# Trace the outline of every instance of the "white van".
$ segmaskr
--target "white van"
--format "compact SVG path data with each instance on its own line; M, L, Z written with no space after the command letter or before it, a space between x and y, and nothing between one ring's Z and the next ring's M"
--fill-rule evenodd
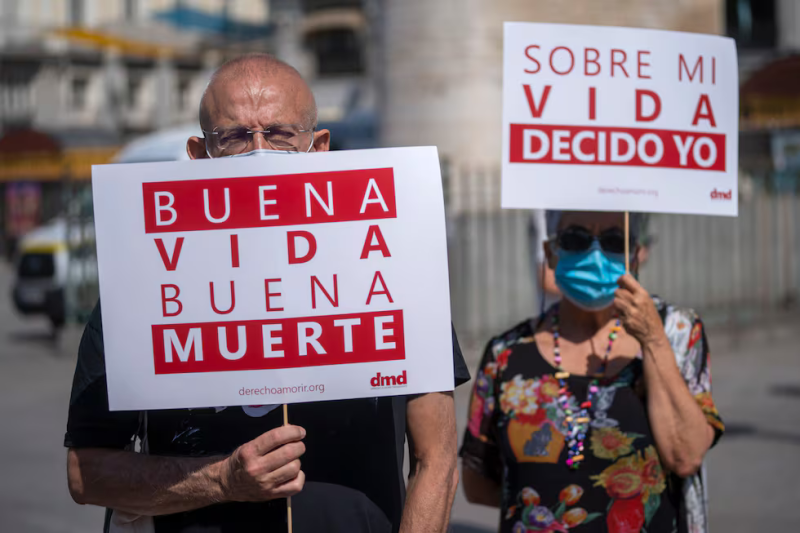
M198 125L185 125L149 134L134 141L124 147L115 159L115 163L129 163L185 160L189 159L186 149L187 140L193 136L203 137L203 133Z
M94 285L96 294L97 274L96 258L94 252L94 227L89 217L75 214L91 212L91 198L89 194L73 200L67 209L69 216L58 217L24 235L19 241L15 260L16 274L12 295L15 306L20 313L28 315L44 314L56 329L65 323L67 312L67 299L75 297L75 292L67 289L81 288L85 292L86 287ZM134 141L124 147L115 159L115 163L157 162L188 159L185 143L190 136L203 136L199 126L193 125L173 128L149 134ZM82 221L76 224L69 221L76 219Z

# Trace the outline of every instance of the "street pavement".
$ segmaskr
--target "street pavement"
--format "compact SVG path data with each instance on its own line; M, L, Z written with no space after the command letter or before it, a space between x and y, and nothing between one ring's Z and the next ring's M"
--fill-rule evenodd
M102 531L103 509L76 505L68 494L66 476L66 454L63 445L70 388L80 334L79 328L69 328L59 339L52 339L47 319L21 317L14 313L11 298L11 270L7 263L0 261L0 420L2 424L0 443L0 533L78 533Z
M753 531L800 531L800 346L800 318L796 315L769 322L768 326L709 331L713 357L714 397L729 431L708 457L711 530L716 533L749 533ZM17 316L10 302L11 272L6 263L0 263L0 420L3 426L0 441L0 533L59 533L98 532L102 530L103 510L73 503L67 490L63 441L71 381L81 329L69 327L59 339L52 339L46 320ZM496 530L498 511L468 504L460 489L452 513L453 533L489 533ZM459 434L465 429L469 385L456 391ZM476 365L477 350L466 350L472 371Z

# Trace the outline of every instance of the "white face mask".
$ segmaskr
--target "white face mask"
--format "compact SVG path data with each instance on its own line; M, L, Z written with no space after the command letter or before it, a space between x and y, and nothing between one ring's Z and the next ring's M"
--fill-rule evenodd
M265 149L258 149L238 154L220 156L216 158L234 158L238 157L263 156L273 154L297 154L302 152ZM207 154L209 158L213 158L208 152L206 149Z

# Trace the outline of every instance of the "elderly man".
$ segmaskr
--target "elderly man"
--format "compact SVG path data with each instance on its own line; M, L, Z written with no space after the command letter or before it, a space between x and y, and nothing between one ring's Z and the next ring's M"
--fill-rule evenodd
M452 393L434 393L411 397L379 398L292 405L290 426L283 427L281 410L272 405L147 412L109 412L99 303L82 338L70 403L67 433L69 490L77 503L107 506L106 531L204 532L285 531L286 498L294 495L294 531L367 531L438 532L446 529L457 480L454 406ZM294 153L329 150L330 132L316 129L316 105L310 89L294 69L268 55L250 55L226 63L214 75L201 101L200 122L205 137L191 137L186 146L191 159L258 155L267 151ZM454 358L456 385L470 379L455 341ZM402 472L405 434L409 437L411 471L407 495Z

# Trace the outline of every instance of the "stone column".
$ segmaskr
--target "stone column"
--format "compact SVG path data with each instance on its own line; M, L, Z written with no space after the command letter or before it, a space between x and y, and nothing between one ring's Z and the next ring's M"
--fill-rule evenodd
M162 129L172 125L175 114L175 107L176 75L174 66L170 57L163 56L158 59L155 74L155 101L153 123L156 129Z
M678 3L658 0L641 0L634 2L623 0L441 0L384 0L383 4L382 75L383 97L381 142L387 146L433 144L438 146L442 157L455 162L485 165L499 165L501 141L502 77L502 25L504 21L519 21L609 25L655 28L720 34L724 13L722 0L689 0Z
M795 51L800 51L800 3L796 0L777 0L776 5L776 14L778 30L778 40L777 44L780 49Z
M303 47L301 27L303 16L299 1L293 0L276 0L271 3L269 16L273 20L275 25L274 52L277 57L291 65L308 81L314 77L314 66L311 56Z

